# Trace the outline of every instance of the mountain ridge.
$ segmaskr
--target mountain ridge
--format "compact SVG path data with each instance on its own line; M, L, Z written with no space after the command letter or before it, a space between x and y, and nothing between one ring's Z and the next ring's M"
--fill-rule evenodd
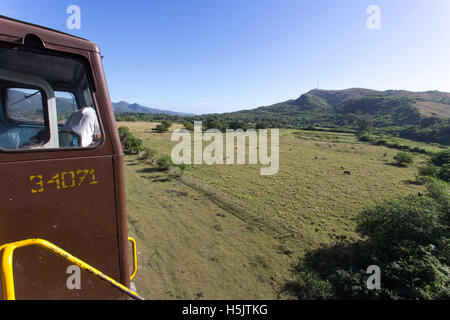
M190 113L179 112L173 111L160 109L147 107L136 103L129 103L123 100L121 101L112 103L113 107L115 113L133 113L156 114L165 114L177 116L193 116L196 114Z
M278 103L249 110L244 110L219 114L208 114L195 118L200 120L207 121L209 126L220 122L222 128L228 127L283 128L292 128L321 129L350 132L360 131L363 123L373 128L374 132L407 138L413 140L450 145L450 93L437 91L414 92L403 90L390 90L382 91L360 88L351 88L342 90L333 90L313 89L303 94L297 98Z
M296 112L335 112L337 106L350 101L366 98L370 96L374 96L392 98L404 98L414 101L415 106L424 117L450 117L450 93L438 91L430 91L418 92L403 90L389 90L381 91L363 88L348 88L350 89L335 90L313 89L301 95L297 98L288 100L270 105L249 109L225 113L223 115L242 113L261 112L276 113L280 112L282 114Z

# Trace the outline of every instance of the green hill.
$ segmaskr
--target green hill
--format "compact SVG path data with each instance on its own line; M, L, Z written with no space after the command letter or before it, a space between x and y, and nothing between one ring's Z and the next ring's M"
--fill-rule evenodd
M377 133L390 135L427 142L434 142L450 146L450 93L436 91L414 92L399 90L378 91L360 88L353 88L344 90L312 90L302 95L296 99L254 109L222 114L210 114L195 118L204 121L211 118L219 120L225 123L240 121L257 125L262 123L270 127L314 129L315 128L324 128L337 131L358 131L358 120L364 117L370 118Z
M298 99L290 100L272 105L266 106L251 110L245 110L222 115L253 114L256 118L259 114L266 113L277 113L277 115L288 116L300 112L306 113L311 112L325 112L339 114L344 114L349 112L348 105L352 104L352 112L373 113L374 111L367 103L371 101L377 103L373 107L378 111L389 113L392 106L392 101L397 101L409 106L414 105L418 110L422 116L446 117L450 116L450 93L446 93L437 91L419 92L399 91L390 90L386 91L377 91L368 89L354 88L355 89L335 90L320 90L316 89L302 95ZM347 104L347 108L342 106Z
M436 91L418 92L414 92L402 90L396 90L378 91L369 89L357 88L351 88L353 89L339 90L312 90L308 93L324 99L328 104L334 108L346 102L370 96L376 96L398 98L407 98L413 100L421 113L426 116L446 117L450 116L450 93Z

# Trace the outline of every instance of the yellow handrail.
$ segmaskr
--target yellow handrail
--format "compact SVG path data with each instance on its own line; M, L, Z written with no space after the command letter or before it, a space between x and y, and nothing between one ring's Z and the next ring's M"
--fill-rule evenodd
M137 257L136 246L136 242L134 238L130 237L128 237L128 240L132 243L133 261L133 271L131 275L130 276L130 280L133 280L137 272Z
M113 286L131 297L138 300L144 300L138 294L96 269L53 244L45 240L39 239L30 239L3 245L0 248L0 252L3 251L2 262L1 260L2 268L2 274L4 295L4 299L9 300L15 300L15 293L13 271L13 258L14 250L20 248L35 245L40 246L61 257L73 263L89 273L90 273Z

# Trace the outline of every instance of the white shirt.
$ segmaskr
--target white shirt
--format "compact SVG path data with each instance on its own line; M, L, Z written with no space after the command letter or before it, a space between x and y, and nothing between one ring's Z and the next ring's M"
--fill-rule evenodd
M90 145L93 141L94 135L100 134L100 130L98 121L95 110L89 107L85 107L73 113L69 118L61 130L72 131L80 135L81 139L81 147L86 147Z

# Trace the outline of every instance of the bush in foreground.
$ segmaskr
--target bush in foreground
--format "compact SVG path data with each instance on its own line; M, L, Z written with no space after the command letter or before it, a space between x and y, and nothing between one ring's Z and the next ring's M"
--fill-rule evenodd
M122 126L118 128L119 138L124 139L122 144L123 150L126 153L131 154L135 154L139 153L142 149L143 141L140 139L134 136L133 135L129 130L129 128L125 126Z
M310 252L299 263L296 268L299 272L296 280L287 283L282 290L300 299L450 299L450 233L449 229L450 215L450 194L449 184L442 181L430 179L427 182L428 193L424 196L408 196L381 202L364 209L357 217L357 230L364 239L352 243L342 238L331 244ZM370 274L366 273L369 265L378 265L381 271L381 289L369 290L365 284Z

